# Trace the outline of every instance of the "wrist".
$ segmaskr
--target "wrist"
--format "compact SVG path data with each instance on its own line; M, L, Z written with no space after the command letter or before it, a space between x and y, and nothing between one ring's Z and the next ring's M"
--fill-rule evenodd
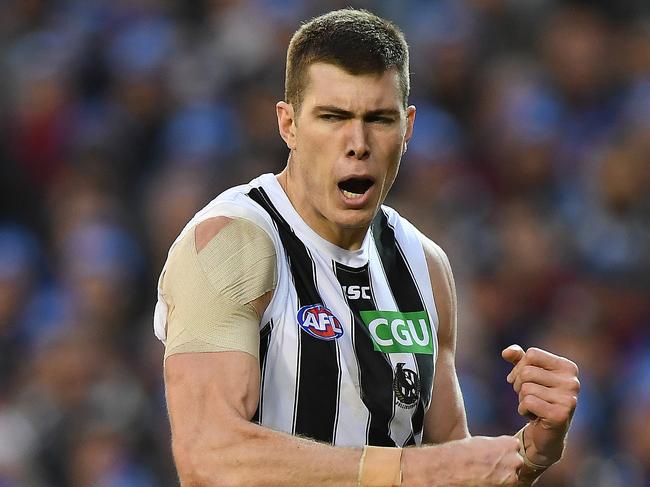
M402 454L402 487L417 487L424 484L425 476L421 466L427 464L422 461L420 448L405 448Z
M457 485L457 469L454 460L459 456L457 446L463 440L458 440L443 444L404 448L402 456L402 482L401 487L446 487L450 485Z
M523 459L526 466L531 470L540 472L546 469L558 461L561 457L563 449L563 444L559 451L553 452L542 452L538 450L533 440L531 432L528 427L530 423L522 428L515 436L519 438L520 442L520 450L519 452Z
M359 464L357 483L357 487L401 487L402 483L402 454L403 450L401 448L379 447L366 445L363 449Z
M438 483L432 483L432 479L437 477L428 473L428 469L436 470L441 457L437 455L431 455L430 449L443 450L438 446L423 446L417 447L404 448L402 456L402 483L401 487L417 487L426 486L437 487ZM443 457L445 455L440 452Z

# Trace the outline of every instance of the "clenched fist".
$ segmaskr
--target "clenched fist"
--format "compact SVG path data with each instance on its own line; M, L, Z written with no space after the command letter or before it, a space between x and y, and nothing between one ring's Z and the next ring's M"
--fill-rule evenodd
M565 438L576 407L580 386L578 378L578 367L572 361L537 348L530 348L526 351L517 345L513 345L502 351L503 358L514 365L506 380L512 385L519 398L518 411L520 415L528 417L530 421L525 430L524 441L526 455L530 461L538 465L547 466L559 460L562 454Z

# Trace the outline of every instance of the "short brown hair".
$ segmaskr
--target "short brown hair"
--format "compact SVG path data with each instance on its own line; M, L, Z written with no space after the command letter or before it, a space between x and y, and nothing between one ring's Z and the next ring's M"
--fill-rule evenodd
M285 88L285 101L292 104L295 110L299 111L305 89L307 68L313 63L322 62L333 64L352 74L380 74L394 67L398 72L403 104L406 108L410 88L408 47L404 35L396 25L365 10L347 8L330 12L315 18L302 25L295 33L290 41L287 53Z

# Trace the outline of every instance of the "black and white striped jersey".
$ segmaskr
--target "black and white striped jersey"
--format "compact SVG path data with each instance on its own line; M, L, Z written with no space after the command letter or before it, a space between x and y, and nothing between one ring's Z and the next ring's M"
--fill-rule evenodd
M219 215L249 219L265 230L273 240L277 253L278 278L276 291L260 323L260 401L254 420L270 428L341 446L404 446L421 444L424 416L430 404L436 357L438 319L425 257L415 228L391 209L382 205L359 251L349 251L340 248L322 238L305 223L293 207L274 175L265 174L244 185L233 188L219 195L190 221L179 237L205 219ZM164 304L159 294L155 320L156 334L164 341Z

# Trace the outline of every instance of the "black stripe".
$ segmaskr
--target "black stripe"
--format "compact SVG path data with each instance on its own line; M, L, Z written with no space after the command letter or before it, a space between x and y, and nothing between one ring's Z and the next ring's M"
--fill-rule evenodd
M390 225L384 211L380 210L373 222L372 229L375 242L381 261L398 308L401 312L424 311L426 307L405 256L396 239L394 230ZM414 436L422 431L425 407L430 403L434 368L433 355L414 354L419 373L421 389L421 396L412 418L412 425Z
M270 345L271 334L273 327L273 320L270 320L262 329L260 332L259 357L260 369L260 395L257 409L251 421L258 423L262 423L262 412L264 396L264 383L266 368L266 363L269 345Z
M301 330L299 334L300 342L297 397L294 415L294 434L308 437L324 442L333 443L334 432L338 398L338 387L340 371L337 358L336 345L333 341L321 340ZM307 249L272 203L269 197L262 188L255 188L248 193L249 197L267 211L276 224L280 238L287 255L300 307L315 304L327 305L321 297L317 287L314 264Z
M359 366L361 398L370 413L370 422L367 434L367 444L375 446L397 446L390 436L390 423L393 413L394 401L392 385L393 379L393 372L392 365L385 354L374 350L371 336L360 315L360 311L371 311L377 309L373 296L366 300L362 296L357 299L348 299L348 294L344 293L348 305L354 315L354 344ZM356 286L367 287L372 291L367 264L360 268L352 268L336 262L335 269L337 279L342 287Z

